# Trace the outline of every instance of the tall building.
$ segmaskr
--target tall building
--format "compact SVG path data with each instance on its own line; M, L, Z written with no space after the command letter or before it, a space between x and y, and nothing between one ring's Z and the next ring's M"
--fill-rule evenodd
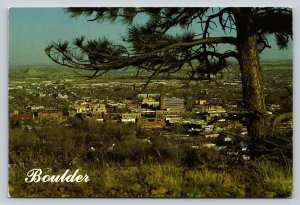
M160 110L170 109L179 110L183 110L185 109L184 104L184 99L172 97L173 98L169 98L162 96L160 96Z

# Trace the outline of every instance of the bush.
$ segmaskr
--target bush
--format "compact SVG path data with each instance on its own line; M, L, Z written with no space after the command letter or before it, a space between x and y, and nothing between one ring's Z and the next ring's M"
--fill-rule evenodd
M181 165L188 167L192 167L190 168L201 166L206 166L210 164L215 164L219 161L220 161L220 153L212 149L208 148L195 149L191 148L183 148L181 156L182 156L181 161Z
M254 197L252 196L259 197L290 197L292 194L292 166L290 165L284 167L279 164L275 162L264 160L259 161L257 160L252 162L248 165L245 177L245 184L252 184L255 186L249 186L248 188L249 192L249 196Z
M17 150L23 147L24 148L33 148L37 140L37 136L34 133L30 132L17 128L15 129L10 129L9 132L9 150Z
M149 155L149 150L150 152L151 144L147 142L149 141L144 140L134 137L129 137L120 142L116 142L115 146L112 150L108 151L108 157L114 161L117 162L121 162L121 163L129 160L130 161L129 163L137 164L141 162L147 161L147 155Z

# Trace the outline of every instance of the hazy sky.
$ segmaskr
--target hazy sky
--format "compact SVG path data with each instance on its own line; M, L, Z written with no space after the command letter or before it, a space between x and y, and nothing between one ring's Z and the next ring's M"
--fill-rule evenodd
M126 26L118 23L112 24L108 22L101 23L93 22L87 22L88 17L81 17L77 19L71 19L68 14L64 13L63 8L11 8L9 11L9 58L10 64L19 65L28 65L51 64L55 65L46 55L44 51L47 45L51 43L51 41L66 40L71 40L74 38L82 35L88 38L98 38L102 36L105 36L114 41L119 42L121 41L120 36L126 34ZM261 59L292 59L292 42L290 42L289 50L278 50L272 37L269 42L273 49L266 49L261 55ZM142 22L144 17L141 17L138 21Z

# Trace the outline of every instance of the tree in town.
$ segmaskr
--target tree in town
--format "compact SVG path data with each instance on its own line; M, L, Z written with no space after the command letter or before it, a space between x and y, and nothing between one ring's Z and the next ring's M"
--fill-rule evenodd
M97 40L89 40L82 36L75 39L71 42L54 42L45 49L47 55L56 63L70 68L91 71L90 77L98 76L110 71L122 69L129 67L137 69L137 75L145 71L150 73L146 85L154 78L168 76L179 72L186 72L186 77L190 80L197 80L210 79L212 75L222 72L228 64L228 60L233 59L237 60L240 68L243 92L244 104L248 112L248 133L253 139L260 140L269 135L271 122L267 114L262 72L259 55L263 50L271 47L268 41L271 34L275 37L279 49L284 49L288 47L288 43L292 38L292 10L288 8L224 8L68 8L64 10L72 17L86 16L91 18L87 21L108 21L112 22L120 21L129 26L126 36L122 36L123 44L119 45L105 38L101 38ZM134 19L142 17L146 20L143 24L136 24Z

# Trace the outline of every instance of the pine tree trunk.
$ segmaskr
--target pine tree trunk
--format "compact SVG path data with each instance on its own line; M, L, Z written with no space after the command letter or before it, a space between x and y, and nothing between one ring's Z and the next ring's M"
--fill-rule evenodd
M247 127L249 136L255 141L259 141L267 136L270 132L270 121L267 112L265 102L265 96L263 82L263 77L259 57L257 46L257 41L255 33L252 33L249 26L251 23L249 18L249 14L243 10L240 15L237 21L237 33L238 43L237 47L239 54L239 61L243 91L244 104L247 109L249 113L248 118L248 123Z
M259 139L264 138L268 135L269 130L270 126L269 120L267 114L265 102L265 96L263 82L262 71L260 65L259 59L256 42L256 36L254 35L247 38L247 40L240 42L238 47L240 55L240 61L239 61L241 73L243 92L244 103L249 113L248 120L248 132L249 136L254 137Z

